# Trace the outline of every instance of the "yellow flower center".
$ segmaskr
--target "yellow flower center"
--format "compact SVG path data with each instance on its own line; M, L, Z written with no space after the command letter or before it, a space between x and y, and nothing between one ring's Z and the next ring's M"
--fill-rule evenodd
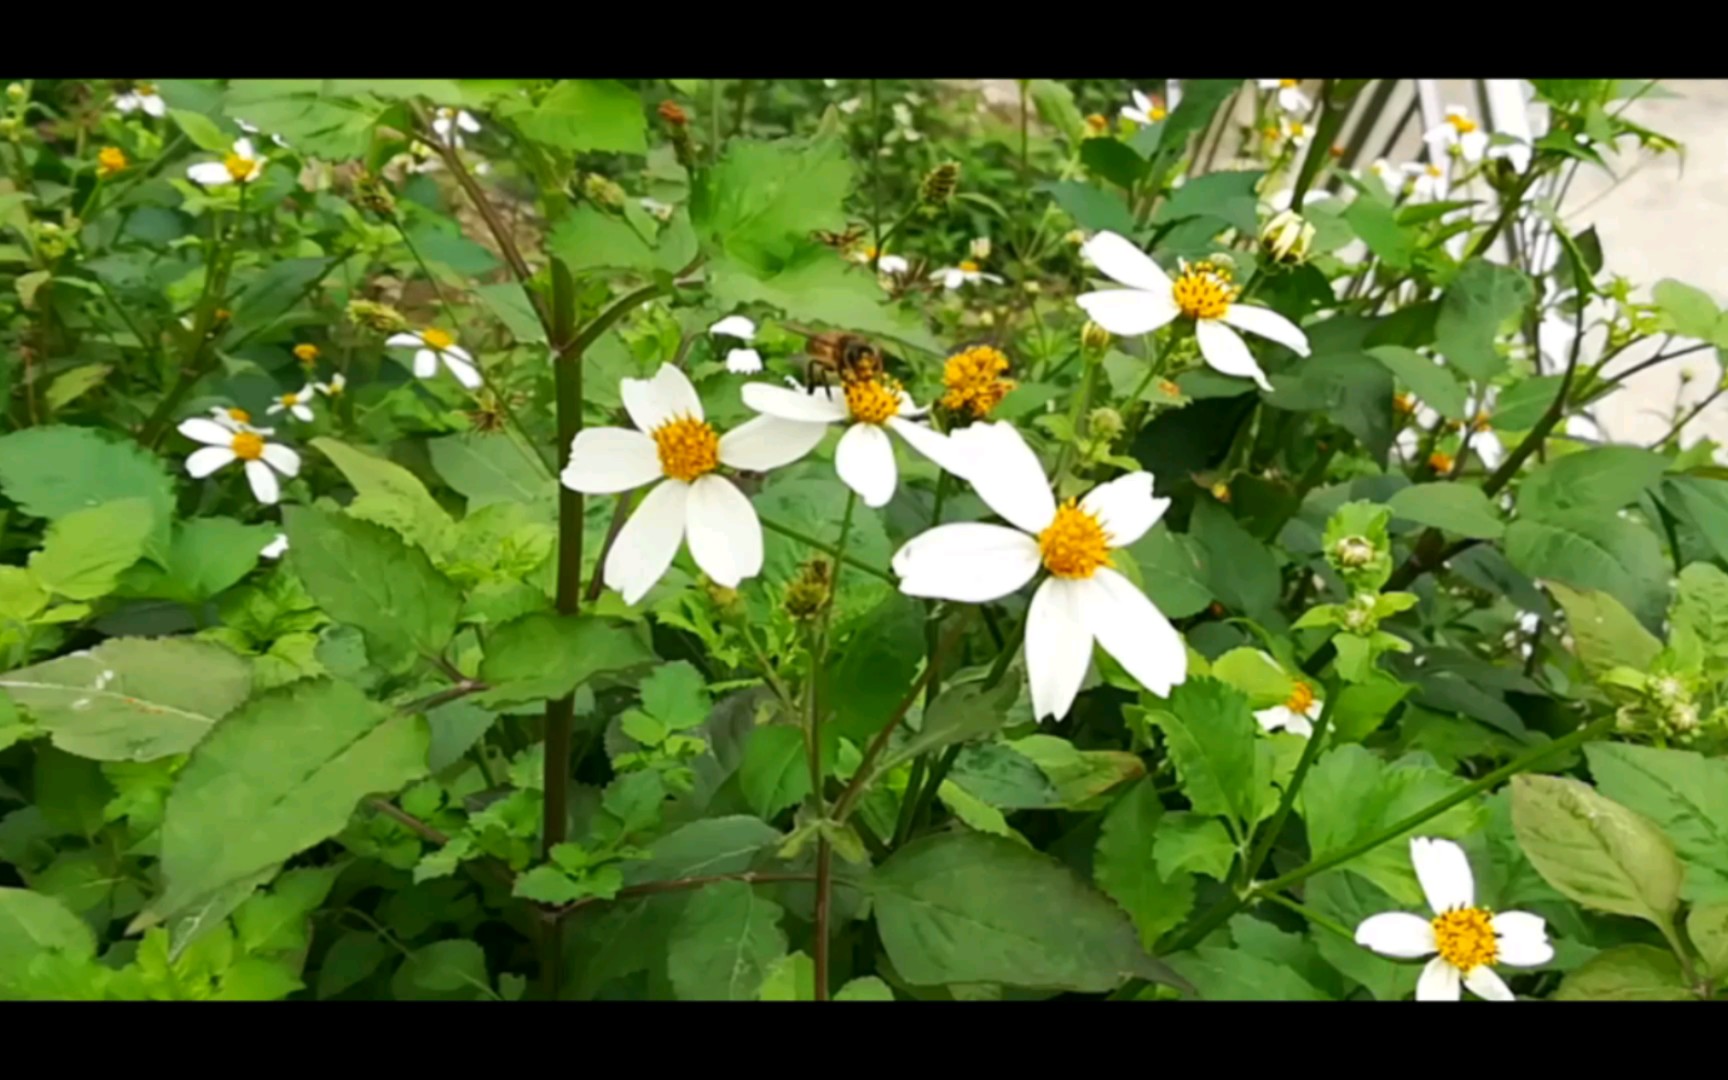
M1284 704L1287 709L1298 715L1305 716L1312 707L1315 701L1315 695L1312 689L1304 682L1297 680Z
M1231 495L1227 484L1222 481L1219 481L1210 486L1210 493L1219 501L1228 505L1231 501Z
M971 260L963 260L958 264L958 268L965 273L977 273L980 268L979 264L975 261Z
M844 389L848 409L854 419L860 422L881 425L898 414L900 386L892 380L860 379L847 382Z
M1479 966L1494 964L1498 955L1498 944L1489 912L1479 908L1459 908L1433 917L1432 924L1439 956L1466 974Z
M1478 412L1472 420L1472 427L1475 432L1484 432L1489 430L1491 425L1491 419L1489 413L1484 410Z
M1166 118L1167 112L1165 108L1159 105L1155 105L1150 109L1148 114L1153 121L1160 122Z
M1299 84L1299 80L1293 79L1278 79L1280 88L1287 89L1296 88Z
M1453 455L1440 451L1436 451L1429 456L1428 463L1431 469L1438 473L1447 473L1452 470L1454 463Z
M288 393L281 396L279 400L285 407L293 407L299 403L299 395L295 393Z
M1457 134L1461 135L1471 133L1477 130L1478 125L1467 116L1456 114L1447 116L1447 121L1454 129Z
M1397 393L1394 399L1394 408L1398 413L1407 415L1415 413L1416 405L1414 397L1407 393Z
M248 180L252 174L256 163L251 159L242 156L236 153L230 153L224 159L223 163L226 170L233 180L241 182Z
M714 470L718 463L718 437L711 425L692 416L674 417L652 432L663 473L667 476L687 483Z
M1017 383L1002 377L1009 367L1008 359L994 347L980 345L965 350L948 358L945 363L943 379L946 391L941 401L942 407L952 412L968 412L976 419L985 419Z
M1185 268L1173 283L1173 299L1182 314L1197 319L1220 319L1238 294L1238 289L1232 285L1229 272L1210 263L1202 262Z
M231 442L231 449L238 458L247 461L257 460L261 458L265 444L262 436L252 432L239 432L233 435Z
M457 112L455 108L451 107L440 107L437 114L444 119L454 119Z
M147 82L139 82L134 85L134 92L140 96L148 97L157 95L157 89L155 85Z
M231 407L226 410L227 414L232 420L242 423L250 423L251 417L248 411L237 407Z
M1107 129L1108 122L1104 116L1100 114L1095 113L1087 116L1085 120L1087 127L1094 132L1102 132Z
M872 244L867 244L862 250L863 259L867 262L876 260L878 256L878 249L876 245Z
M455 342L453 335L436 328L425 329L420 334L421 340L427 347L437 351L443 351L449 349Z
M1055 576L1066 579L1089 579L1101 567L1110 566L1109 537L1096 516L1078 507L1075 499L1070 499L1059 507L1051 524L1038 535L1038 542L1044 566Z
M1280 133L1277 125L1267 125L1263 130L1263 134L1266 139L1270 141L1274 141L1278 139Z
M1294 121L1290 123L1289 131L1291 138L1301 138L1305 133L1305 125L1299 121Z
M1437 164L1431 163L1426 166L1426 174L1430 177L1436 179L1440 178L1444 173Z
M116 147L103 147L98 153L97 157L98 165L98 172L103 175L108 175L126 169L128 162L126 156L123 151Z
M309 343L302 343L293 348L293 355L305 364L311 364L316 362L320 355L320 350L316 345Z

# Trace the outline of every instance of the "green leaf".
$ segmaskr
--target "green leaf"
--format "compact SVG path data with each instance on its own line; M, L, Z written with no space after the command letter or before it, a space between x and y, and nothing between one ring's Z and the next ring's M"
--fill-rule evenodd
M483 949L476 942L469 940L444 940L420 947L407 957L392 978L391 993L396 1000L472 1000L497 997L492 991Z
M1115 750L1079 750L1068 740L1048 734L1031 734L1009 744L1014 751L1034 762L1056 788L1056 805L1068 809L1091 809L1093 801L1120 784L1145 775L1145 764L1136 754Z
M744 814L697 820L668 833L652 843L645 859L624 865L625 884L632 885L664 880L739 873L748 870L761 852L782 839L782 834L762 820Z
M1623 945L1599 953L1568 974L1551 999L1558 1001L1676 1001L1694 999L1675 956L1665 949L1647 945Z
M1728 482L1693 476L1670 476L1663 480L1664 501L1684 519L1689 519L1719 559L1728 559Z
M894 591L868 612L827 668L821 698L832 703L834 727L843 735L861 744L879 732L913 682L924 658L924 610L919 602Z
M859 267L851 265L820 244L809 243L772 273L764 273L730 256L717 257L708 267L715 303L721 311L758 303L774 307L793 319L851 329L864 334L884 337L932 353L940 353L943 347L916 313L885 304L882 290L873 277Z
M401 466L327 437L312 439L311 445L330 458L357 492L357 497L344 509L351 517L388 527L435 558L446 554L454 524L450 516L432 497L418 478Z
M804 734L800 729L785 725L767 725L756 728L748 740L738 774L740 787L750 808L761 818L771 818L780 810L803 799L810 792L810 773L807 761Z
M1131 188L1145 170L1147 162L1130 147L1116 138L1087 138L1080 144L1082 162L1092 174L1124 188Z
M897 973L912 985L989 982L1090 992L1113 990L1126 976L1145 970L1135 930L1113 902L1087 887L1055 860L1006 839L974 833L952 833L915 839L874 870L869 880L881 940Z
M1600 793L1657 824L1667 835L1687 867L1681 897L1692 903L1728 902L1728 760L1707 758L1697 752L1617 743L1590 743L1584 750Z
M1077 180L1038 183L1033 190L1050 193L1059 207L1084 229L1110 231L1130 237L1135 231L1135 222L1121 196Z
M1265 172L1257 170L1225 170L1194 177L1178 188L1153 216L1152 222L1159 225L1193 217L1214 217L1221 222L1220 229L1227 226L1250 236L1258 231L1256 188Z
M151 506L154 524L146 554L154 559L167 553L174 508L173 486L157 459L129 440L115 441L94 429L59 426L33 427L0 437L0 490L28 514L52 520L121 499L144 498Z
M1506 367L1506 359L1496 351L1494 343L1503 322L1521 311L1530 301L1533 288L1527 276L1513 268L1489 262L1481 258L1473 258L1466 262L1446 290L1435 323L1435 343L1438 350L1459 370L1474 379L1485 380L1492 378Z
M1512 809L1515 834L1526 856L1548 884L1580 904L1613 914L1636 916L1661 926L1668 925L1678 903L1683 870L1668 839L1652 822L1573 779L1523 775L1512 780Z
M511 281L477 286L473 290L506 327L517 341L524 344L547 345L546 334L526 290L518 283ZM591 209L584 204L572 213L580 213Z
M692 192L691 219L699 235L763 278L785 268L797 252L808 247L812 230L841 228L846 224L842 203L851 182L853 168L843 143L835 138L762 140L732 138L726 144L723 158L696 182Z
M686 661L658 665L640 684L639 691L644 709L676 732L699 726L709 715L710 703L705 681L695 666Z
M34 801L45 821L63 834L89 838L94 836L104 824L104 807L115 793L96 763L52 748L43 748L37 752L33 773ZM46 890L38 879L36 883L39 889Z
M815 1001L815 981L814 962L810 956L800 951L781 957L770 966L758 991L757 1001Z
M1328 1000L1327 996L1285 964L1239 949L1208 945L1168 957L1170 966L1193 985L1201 999L1225 1001L1314 1001Z
M1165 815L1157 828L1154 857L1160 873L1167 879L1185 871L1203 874L1224 883L1237 854L1236 846L1220 820L1193 813L1178 812Z
M515 120L517 127L528 138L565 150L577 152L602 151L639 154L647 152L646 121L639 93L614 80L567 79L558 82L533 111L521 114Z
M1252 536L1221 506L1209 500L1202 500L1194 506L1190 527L1190 537L1199 546L1204 562L1202 568L1211 591L1230 610L1244 613L1262 623L1279 623L1277 610L1281 594L1281 579L1275 558L1267 546Z
M427 733L423 719L390 711L367 699L351 684L322 680L300 682L258 697L232 716L196 748L169 796L162 831L162 868L167 890L151 910L171 915L225 885L286 859L343 830L358 800L371 793L392 792L426 773Z
M1047 79L1031 80L1027 89L1028 95L1040 118L1060 131L1072 146L1083 146L1085 127L1083 118L1074 100L1073 91L1063 83Z
M1632 446L1604 446L1585 449L1556 458L1532 470L1520 484L1518 507L1522 516L1545 517L1559 511L1578 509L1613 511L1637 500L1646 489L1660 478L1667 465L1667 459L1659 454Z
M589 892L559 869L550 865L540 865L517 877L512 895L541 904L556 905L568 904Z
M537 463L535 453L512 434L481 435L465 433L430 440L426 443L434 467L444 481L467 499L470 513L483 506L501 502L515 502L542 508L549 514L556 498L557 484Z
M1138 572L1144 592L1168 619L1181 619L1205 609L1214 600L1206 578L1206 558L1196 539L1172 532L1161 522L1126 550Z
M919 755L957 743L970 741L1000 730L1007 721L1019 691L1018 683L1008 682L988 691L978 681L952 685L942 691L924 712L919 730L903 743L885 756L877 768L883 773L901 762L911 760Z
M1492 427L1501 432L1524 432L1534 427L1556 398L1563 380L1563 375L1529 377L1506 390L1498 399L1490 420Z
M179 128L195 146L202 150L224 155L231 151L235 137L224 131L208 117L196 112L172 108L168 113Z
M248 953L300 953L309 946L310 917L329 894L340 867L320 867L289 870L274 881L268 891L253 895L234 910L232 917L240 946Z
M834 994L833 1001L884 1001L891 1002L895 1000L892 989L880 979L874 976L867 976L849 981Z
M1662 279L1652 289L1652 298L1664 316L1668 327L1678 336L1708 341L1713 338L1720 313L1715 303L1708 294L1701 290L1673 279Z
M9 975L25 973L34 958L47 953L58 953L79 960L94 959L97 944L95 936L84 921L54 898L21 888L0 888L0 986L4 986Z
M1270 780L1257 769L1256 739L1259 729L1244 695L1214 678L1190 678L1171 693L1168 710L1149 713L1151 719L1163 732L1168 750L1195 813L1231 817L1240 825L1254 821L1261 791Z
M1194 878L1179 867L1167 869L1154 858L1163 854L1162 838L1154 846L1164 812L1153 783L1143 778L1111 807L1104 819L1093 856L1093 874L1099 886L1132 918L1142 946L1150 951L1161 936L1181 923L1194 905Z
M301 258L271 262L247 283L233 303L230 331L243 333L267 327L303 297L310 286L331 268L331 260L321 258Z
M586 204L573 210L560 221L548 242L548 249L573 273L599 269L632 270L643 273L676 272L689 263L696 251L696 238L686 212L679 211L659 234L641 231L628 217L613 216Z
M0 675L0 688L31 711L61 749L83 757L112 761L146 761L188 751L209 733L215 723L243 702L250 691L251 677L246 662L221 646L187 639L115 638L86 651Z
M1577 656L1592 673L1599 676L1616 667L1628 667L1638 670L1648 670L1662 649L1662 644L1614 597L1598 590L1575 590L1556 582L1549 582L1548 588L1565 612Z
M1412 233L1400 224L1392 208L1376 199L1358 198L1351 203L1342 216L1356 234L1381 261L1394 270L1405 270L1409 268L1416 252L1416 245Z
M1371 357L1383 365L1418 398L1448 419L1464 421L1467 404L1466 389L1447 367L1403 346L1383 345L1363 350Z
M507 622L490 632L480 668L480 677L493 687L477 700L488 709L565 696L598 674L622 671L652 663L655 658L647 643L645 627L624 625L596 616L574 616L537 612Z
M376 932L352 930L335 939L325 954L319 968L316 995L321 1000L329 999L366 980L388 959L395 954Z
M166 559L161 566L146 562L135 565L122 577L121 595L167 599L190 606L201 604L237 583L258 564L261 549L271 541L274 530L267 526L247 525L226 517L204 517L176 523Z
M1514 567L1534 578L1556 580L1581 589L1601 589L1618 599L1646 626L1659 626L1666 608L1669 570L1656 537L1649 529L1613 515L1589 510L1557 511L1539 521L1526 519L1515 521L1508 528L1505 539L1506 555Z
M672 931L667 948L667 974L679 1000L749 1001L755 998L771 967L787 952L787 940L779 924L784 910L744 882L720 882L704 887L691 898Z
M121 573L140 559L154 527L154 509L146 498L128 498L68 514L52 522L47 532L42 550L31 555L28 566L38 582L49 592L75 600L93 600L114 591Z
M1689 913L1686 928L1688 937L1697 949L1706 977L1717 980L1728 977L1728 902L1695 906Z
M1476 486L1453 482L1433 482L1413 485L1402 489L1393 495L1388 504L1396 516L1405 520L1478 539L1498 539L1506 532L1492 501Z
M340 514L305 506L288 506L282 511L290 546L286 560L314 599L334 620L358 627L365 635L369 657L391 671L401 671L416 656L440 656L455 632L462 597L455 585L436 570L424 552L407 544L391 530Z
M50 413L57 412L65 406L102 383L112 371L112 364L87 364L64 371L51 382L44 393L43 399Z
M1314 936L1315 945L1321 956L1347 978L1366 988L1377 1001L1401 1000L1414 992L1421 967L1388 959L1355 944L1353 940L1327 932L1317 932ZM1400 907L1400 902L1366 879L1348 871L1334 870L1315 875L1304 886L1304 902L1317 912L1346 927L1354 929L1366 918Z

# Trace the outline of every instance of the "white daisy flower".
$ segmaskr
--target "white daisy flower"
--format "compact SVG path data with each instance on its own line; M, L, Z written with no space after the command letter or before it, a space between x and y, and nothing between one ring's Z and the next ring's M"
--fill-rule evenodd
M1449 178L1446 169L1436 161L1426 163L1407 163L1402 168L1411 179L1411 198L1420 202L1443 200L1447 195L1449 190Z
M902 276L910 271L910 262L902 256L884 253L877 257L877 248L871 244L866 244L851 251L846 256L850 261L867 266L874 260L879 274L891 277Z
M329 382L315 382L311 385L319 393L327 397L336 397L345 392L346 378L342 372L335 372Z
M743 402L762 414L811 429L812 446L829 424L849 424L835 451L835 467L840 479L872 509L886 505L896 491L898 475L893 447L884 428L892 430L915 449L951 473L959 462L947 437L914 419L928 412L916 404L893 380L859 380L850 381L841 389L826 387L809 390L784 388L765 383L748 383L742 389Z
M202 162L191 165L187 170L188 178L206 188L234 183L246 184L256 180L262 173L266 162L256 154L252 141L248 138L242 138L234 142L232 150L221 162Z
M241 118L235 117L235 124L248 136L260 134L260 129ZM289 148L289 144L278 134L273 134L269 137L273 143L281 148Z
M1252 378L1265 391L1272 387L1235 328L1272 340L1305 357L1310 354L1306 336L1295 324L1270 309L1235 303L1237 292L1226 272L1207 263L1185 265L1174 281L1145 253L1117 233L1101 232L1082 247L1082 252L1103 274L1128 288L1090 292L1080 295L1076 300L1094 321L1115 335L1138 335L1153 332L1179 317L1193 318L1201 355L1207 364L1226 375Z
M1256 79L1257 86L1264 91L1275 91L1275 99L1279 108L1286 113L1302 115L1310 111L1312 103L1308 97L1300 88L1300 80L1292 79Z
M1411 859L1434 917L1428 920L1402 911L1372 915L1357 927L1355 942L1384 956L1409 960L1437 954L1424 968L1415 991L1417 1001L1459 1000L1461 983L1479 998L1507 1002L1515 997L1492 966L1535 967L1549 962L1554 954L1541 916L1523 912L1493 913L1475 906L1473 874L1461 846L1443 839L1413 838L1410 843Z
M952 291L958 289L967 284L974 284L984 281L995 283L1001 283L1005 280L1000 276L982 271L978 262L968 259L960 262L957 266L938 269L930 275L932 280L941 280L945 289Z
M413 373L417 378L428 379L436 375L440 360L465 388L472 390L481 387L483 380L471 354L456 344L454 336L440 329L429 328L423 331L398 333L388 338L384 344L388 347L417 349L413 363Z
M259 553L263 558L272 559L278 559L288 550L289 540L285 533L278 533Z
M315 416L308 403L314 395L314 388L309 384L299 391L278 395L267 409L267 413L272 415L286 411L289 415L303 422L311 422Z
M461 132L476 133L480 132L480 125L468 111L447 107L440 107L435 112L432 122L432 128L435 135L444 143L459 149L465 145Z
M614 427L584 428L573 441L569 461L560 478L565 487L589 494L615 494L658 481L617 535L604 564L603 581L635 605L663 575L684 541L697 565L717 583L730 589L761 572L763 557L762 527L747 496L715 470L721 465L758 473L788 464L807 454L821 438L823 428L760 415L721 437L705 419L701 402L687 377L672 365L662 365L652 380L623 378L620 388L624 406L637 430Z
M1468 162L1473 164L1482 160L1488 144L1488 136L1470 116L1467 109L1459 106L1446 107L1444 121L1424 133L1423 137L1435 157L1454 152L1458 153Z
M753 321L741 315L731 315L720 320L709 328L710 334L735 338L747 343L753 342L757 327ZM762 371L763 361L758 351L750 346L730 349L726 359L727 370L734 374L752 374Z
M182 422L178 428L181 434L205 445L188 456L185 467L192 477L201 479L233 461L240 460L255 497L262 503L275 504L281 496L276 473L291 478L297 475L301 460L297 452L286 446L265 441L270 430L249 429L237 430L210 419L192 418Z
M1035 592L1027 612L1024 651L1035 719L1066 716L1088 671L1095 640L1147 689L1162 696L1186 679L1187 657L1182 637L1141 591L1110 566L1110 550L1135 543L1166 511L1170 500L1153 497L1153 475L1138 471L1099 486L1080 500L1058 505L1035 453L1008 422L972 424L949 437L953 449L963 462L963 474L986 504L1014 527L974 522L936 526L909 541L891 561L905 595L984 604L1021 589L1043 568L1051 574Z
M1467 399L1465 413L1471 428L1469 447L1481 462L1484 468L1490 471L1496 469L1505 458L1505 448L1498 433L1491 427L1491 412L1499 390L1495 388L1489 388L1480 399L1473 397Z
M131 90L116 97L114 103L116 108L124 115L141 110L151 117L160 118L166 115L167 109L166 103L151 83L137 83Z
M1280 120L1276 129L1279 140L1300 149L1305 148L1312 139L1314 132L1313 126L1300 119L1292 118L1285 118Z
M237 407L212 406L209 411L213 419L219 424L231 431L251 431L263 434L272 434L274 429L253 427L251 414L247 410Z
M1167 117L1167 111L1158 100L1136 89L1131 91L1132 104L1121 107L1119 115L1140 124L1147 125L1161 122Z
M1311 737L1313 732L1313 720L1319 716L1323 703L1306 682L1298 678L1293 680L1291 693L1284 703L1267 709L1256 711L1255 717L1263 729L1269 732L1284 730L1305 739Z

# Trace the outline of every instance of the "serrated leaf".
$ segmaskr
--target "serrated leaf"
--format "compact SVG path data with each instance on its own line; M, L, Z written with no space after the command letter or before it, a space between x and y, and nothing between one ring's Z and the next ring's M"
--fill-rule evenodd
M1259 729L1244 695L1214 678L1191 678L1174 690L1169 700L1169 711L1153 711L1149 717L1163 731L1168 750L1195 813L1230 817L1241 823L1252 821L1266 777L1257 774L1256 739Z
M264 525L245 525L234 519L222 517L202 517L176 523L165 561L160 566L147 562L135 565L121 578L120 595L168 599L188 605L202 604L237 583L259 563L261 549L272 540L274 529Z
M399 967L391 983L392 995L399 1000L473 1000L493 997L483 949L472 940L444 940L418 948Z
M467 499L470 513L494 502L518 502L549 514L556 498L557 484L536 462L535 452L510 433L487 435L466 433L429 440L427 446L434 467L445 482Z
M1639 623L1637 619L1613 596L1595 589L1576 590L1557 582L1549 582L1548 588L1565 612L1578 657L1592 673L1599 675L1620 666L1647 671L1662 649L1662 643Z
M510 621L494 629L488 637L486 653L481 663L480 676L493 687L477 700L491 709L564 696L597 675L634 669L652 663L655 657L648 645L644 627L623 625L597 616L575 616L536 612Z
M1162 854L1162 843L1155 843L1164 813L1153 783L1143 779L1115 802L1105 816L1093 856L1093 875L1100 887L1118 903L1134 922L1142 946L1150 951L1162 935L1182 922L1194 905L1194 877L1177 867L1166 870L1155 857Z
M1683 870L1668 839L1647 819L1572 779L1523 775L1512 780L1513 827L1523 852L1548 884L1580 904L1614 914L1629 915L1664 926L1678 905Z
M1480 258L1472 258L1466 262L1446 289L1435 323L1435 345L1453 366L1473 379L1488 380L1505 368L1506 360L1494 347L1501 323L1528 305L1533 289L1528 277L1514 268L1499 265Z
M672 932L667 948L667 974L680 1000L753 1001L770 969L787 951L787 940L779 925L784 910L750 885L740 882L721 882L705 886L690 899Z
M516 116L515 124L529 138L565 150L578 152L603 151L640 154L646 151L646 120L640 95L616 80L567 79L559 82L533 110Z
M1557 1001L1673 1001L1693 999L1694 995L1686 985L1682 970L1673 955L1665 949L1647 945L1622 945L1597 954L1567 976L1552 997Z
M1392 496L1388 504L1399 518L1477 539L1498 539L1506 532L1494 505L1480 489L1471 485L1454 482L1433 482L1413 485L1402 489Z
M1617 743L1593 743L1584 750L1600 793L1657 824L1674 843L1675 851L1687 865L1682 897L1692 903L1728 902L1728 761L1705 757L1697 752Z
M372 455L329 437L312 439L311 445L330 458L357 492L357 496L344 510L353 517L390 528L435 558L443 557L448 548L454 524L450 516L431 496L419 479L402 466Z
M1505 535L1505 552L1513 566L1533 578L1561 581L1576 588L1598 588L1614 596L1647 627L1659 626L1668 605L1668 568L1657 537L1649 529L1628 520L1590 510L1556 511L1540 520L1521 519L1510 524Z
M52 520L121 499L142 498L150 504L154 523L145 553L154 559L166 554L174 508L173 486L157 459L131 441L117 441L94 429L63 426L46 426L25 429L0 437L0 489L28 514Z
M761 818L770 818L780 810L801 800L810 792L810 774L807 762L804 733L800 729L784 725L759 726L749 737L738 775L740 787L750 808Z
M121 573L139 560L155 527L154 510L147 499L133 497L70 513L50 524L42 549L30 556L29 567L38 582L51 593L75 600L93 600L114 591Z

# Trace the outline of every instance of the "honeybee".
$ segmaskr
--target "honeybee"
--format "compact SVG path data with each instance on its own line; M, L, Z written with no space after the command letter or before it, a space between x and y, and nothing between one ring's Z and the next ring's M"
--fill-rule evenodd
M813 388L824 383L831 374L842 384L879 380L886 372L888 362L900 363L898 358L886 353L858 333L842 332L806 333L809 362L806 368L806 386Z

